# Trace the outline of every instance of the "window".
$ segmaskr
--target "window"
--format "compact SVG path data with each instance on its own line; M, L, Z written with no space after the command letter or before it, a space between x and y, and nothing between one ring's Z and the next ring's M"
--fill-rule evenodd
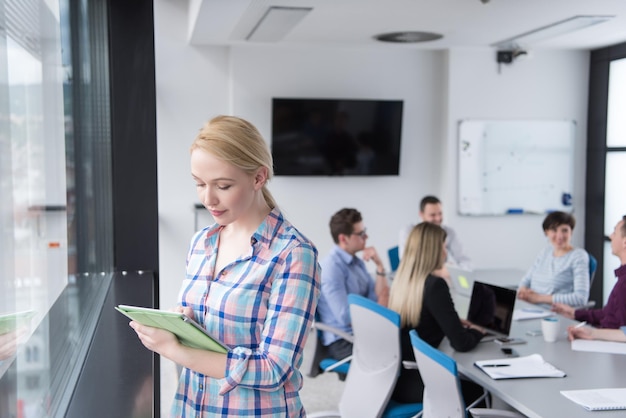
M610 61L609 70L608 105L607 114L607 147L626 147L626 120L623 116L626 109L626 58Z
M626 212L626 198L624 197L622 180L626 175L626 123L623 116L626 111L626 44L619 44L591 52L589 101L586 197L585 240L586 249L598 259L598 269L603 275L603 280L595 280L591 290L591 299L606 302L615 282L614 270L621 264L612 253L608 237L613 230L616 223Z
M62 415L71 395L65 391L77 378L113 271L111 187L110 135L106 35L106 7L83 0L6 0L0 10L0 22L6 22L6 30L0 32L0 315L4 315L4 326L0 324L0 343L18 340L17 350L0 350L0 416L33 416L42 417Z
M611 61L609 67L608 101L607 110L607 145L605 183L605 202L604 223L605 235L609 236L613 231L615 223L626 213L626 195L624 191L623 179L626 178L626 133L626 120L623 116L626 112L626 58ZM615 282L614 271L620 264L611 252L610 242L605 245L604 288L603 301L606 302Z

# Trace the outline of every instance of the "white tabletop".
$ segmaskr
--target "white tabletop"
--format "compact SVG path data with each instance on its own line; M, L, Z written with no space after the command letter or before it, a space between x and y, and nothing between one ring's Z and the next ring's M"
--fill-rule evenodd
M533 378L498 380L493 380L474 365L475 361L482 360L504 358L499 345L494 342L482 342L472 351L466 353L454 352L446 338L439 348L456 359L460 373L480 384L496 396L523 414L530 417L579 417L592 416L599 418L626 417L626 411L613 411L591 412L561 395L560 390L569 390L626 387L626 355L573 351L566 336L566 326L577 322L559 316L561 324L561 335L555 343L546 343L541 336L529 336L525 332L541 329L540 318L513 322L510 336L522 338L528 343L510 346L521 356L538 353L548 362L568 374L563 378ZM529 304L518 300L515 308L521 308ZM462 305L465 301L455 295L455 303Z

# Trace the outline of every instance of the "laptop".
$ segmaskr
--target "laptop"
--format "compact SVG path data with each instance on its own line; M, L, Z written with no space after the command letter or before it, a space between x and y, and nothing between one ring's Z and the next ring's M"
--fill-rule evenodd
M467 320L486 329L487 335L480 341L488 341L502 337L508 337L510 333L516 299L516 292L514 289L502 287L478 281L474 281L467 316Z

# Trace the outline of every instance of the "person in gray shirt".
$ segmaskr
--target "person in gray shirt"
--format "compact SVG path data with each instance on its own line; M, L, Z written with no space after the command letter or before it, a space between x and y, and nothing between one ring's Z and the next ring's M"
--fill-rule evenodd
M421 199L419 215L422 221L429 222L441 226L447 234L446 243L447 255L446 264L451 264L466 269L471 269L471 260L464 252L457 235L453 229L446 225L442 225L443 221L442 203L436 196L428 195ZM416 224L409 224L399 232L399 256L402 257L405 245L408 237L411 231ZM441 277L449 281L449 274L444 264L441 270L436 273Z

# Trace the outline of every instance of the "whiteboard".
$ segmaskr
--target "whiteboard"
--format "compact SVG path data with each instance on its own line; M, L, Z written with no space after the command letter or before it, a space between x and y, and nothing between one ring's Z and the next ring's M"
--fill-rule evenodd
M570 120L554 120L540 121L528 120L508 121L486 120L464 120L459 123L458 210L461 215L543 214L556 210L571 212L574 196L572 196L574 172L574 146L576 123Z

